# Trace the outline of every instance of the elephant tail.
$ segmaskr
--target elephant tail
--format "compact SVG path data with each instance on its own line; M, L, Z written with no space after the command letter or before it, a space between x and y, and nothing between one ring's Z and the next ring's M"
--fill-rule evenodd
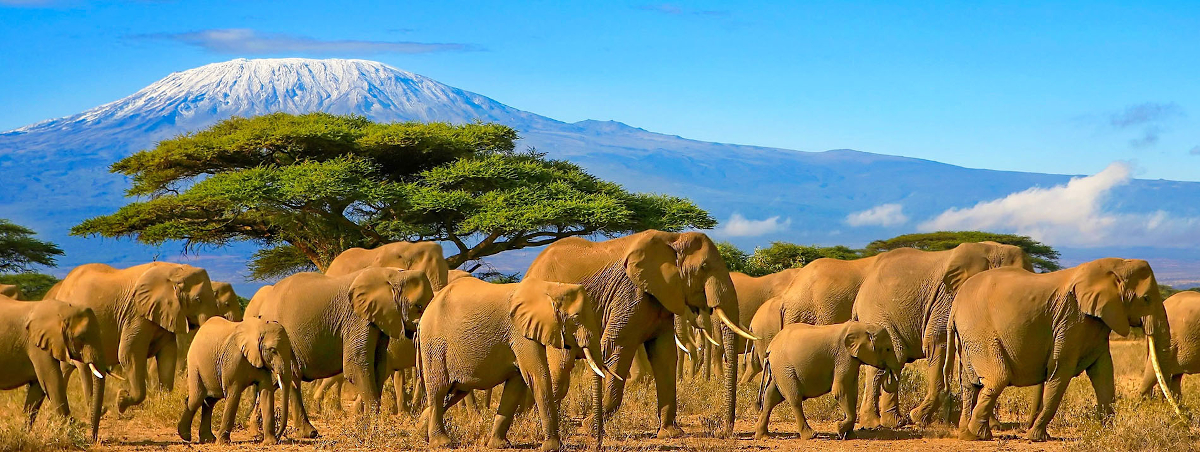
M944 388L953 388L954 378L960 372L956 372L956 356L961 353L959 342L952 312L946 328L947 332L945 356L943 367Z
M413 384L414 390L414 398L416 394L416 388L424 382L422 369L423 355L421 347L420 336L421 324L418 323L412 339L415 352L415 358L413 376L414 380Z
M757 407L760 411L763 409L766 390L773 380L773 376L769 362L769 356L764 356L762 361L763 371L763 375L762 380L759 386L758 394L756 402Z

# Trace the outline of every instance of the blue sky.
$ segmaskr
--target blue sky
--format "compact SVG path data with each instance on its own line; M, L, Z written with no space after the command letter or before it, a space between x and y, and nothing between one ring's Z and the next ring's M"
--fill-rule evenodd
M1200 179L1200 2L1096 2L983 4L979 2L753 2L635 2L600 5L595 2L400 3L297 2L218 2L39 0L0 0L0 131L77 112L127 95L171 72L238 57L312 56L370 58L491 97L512 106L562 120L613 119L650 130L698 139L816 151L839 148L918 157L972 167L1093 175L1115 161L1132 162L1136 178Z

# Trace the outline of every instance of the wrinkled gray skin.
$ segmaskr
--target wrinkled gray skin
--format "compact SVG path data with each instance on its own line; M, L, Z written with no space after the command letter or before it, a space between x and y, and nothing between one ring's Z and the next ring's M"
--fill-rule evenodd
M1177 401L1182 399L1181 384L1184 374L1200 374L1200 292L1185 291L1172 295L1163 302L1170 331L1171 352L1175 355L1175 360L1163 360L1162 367L1165 378L1169 380L1168 384ZM1152 363L1148 356L1139 392L1143 397L1161 396Z
M862 322L880 325L887 329L894 343L899 361L905 363L928 357L927 387L925 396L921 403L906 416L900 414L897 394L879 390L886 375L882 371L868 369L871 378L866 385L858 416L863 426L871 428L879 426L896 427L914 421L923 426L931 423L946 392L942 364L946 355L946 326L954 297L959 287L970 277L990 269L1004 267L1031 270L1031 264L1019 247L992 242L962 243L952 250L930 252L907 248L896 249L880 255L867 271L853 305L853 318Z
M388 372L386 355L390 337L411 337L416 329L416 322L434 294L424 273L390 268L367 268L343 276L333 277L318 273L298 273L259 291L246 309L246 316L278 321L287 330L298 365L292 387L293 413L297 436L314 438L317 432L309 420L302 403L299 382L331 377L345 372L348 379L369 406L369 413L377 412L383 383ZM251 431L257 431L257 419L251 419Z
M290 391L283 391L281 424L277 431L274 427L275 389L290 387L292 383L294 358L286 330L277 322L252 318L238 323L215 317L199 329L188 353L188 396L185 408L177 426L180 437L186 441L191 441L191 424L197 411L202 409L199 436L200 443L213 442L228 444L243 390L250 386L260 396L262 415L266 423L263 443L275 444L286 429ZM218 434L214 436L211 425L213 407L221 399L227 399L221 425Z
M129 385L128 391L122 389L117 393L118 410L123 413L129 407L141 403L146 398L147 362L152 357L156 360L159 383L164 390L173 390L178 354L177 334L185 334L197 328L216 313L215 297L208 274L204 269L187 265L162 262L153 262L119 270L104 264L86 264L75 268L61 281L50 289L45 298L53 298L92 309L98 321L106 362L119 363ZM85 394L92 398L91 378L83 378ZM75 364L85 375L91 371ZM63 368L68 375L75 369Z
M28 416L28 426L31 427L44 400L48 398L55 413L65 417L70 416L67 398L67 380L62 371L62 366L81 361L88 370L82 375L92 383L93 391L90 410L90 421L93 442L98 439L98 426L102 410L105 379L108 370L97 320L92 310L51 299L35 302L17 301L0 295L0 350L0 390L8 390L26 386L27 392L24 409ZM90 371L93 366L99 374Z
M855 413L860 365L865 364L886 372L888 376L884 387L894 392L898 383L901 366L895 355L892 342L886 330L878 326L852 321L841 324L817 326L798 323L785 326L769 346L764 360L768 371L763 381L761 399L762 407L755 435L757 440L767 436L771 410L781 402L787 401L794 411L801 439L811 439L815 434L804 416L802 404L805 399L817 397L832 392L845 417L838 425L837 435L843 439L851 438L856 418Z

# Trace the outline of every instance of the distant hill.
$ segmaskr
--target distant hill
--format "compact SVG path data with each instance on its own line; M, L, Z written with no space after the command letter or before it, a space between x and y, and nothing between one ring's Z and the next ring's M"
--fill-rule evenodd
M563 122L516 109L491 99L376 62L360 60L239 59L175 73L127 97L72 116L45 121L0 134L0 174L8 188L0 192L0 215L32 227L68 251L58 274L86 261L127 265L153 258L179 260L180 246L168 245L158 249L121 241L68 237L67 230L84 218L112 212L126 202L122 194L128 182L106 170L116 160L176 134L197 130L232 116L249 116L272 112L358 114L377 121L495 121L521 130L524 144L580 164L598 176L620 183L633 190L669 193L691 198L723 222L736 213L753 221L778 216L777 225L754 236L733 236L720 229L713 234L747 247L775 240L860 246L870 240L912 231L916 222L926 220L950 208L962 208L1036 186L1048 187L1067 182L1071 176L971 169L926 160L845 150L810 152L705 142L651 132L612 121ZM1136 180L1115 189L1107 207L1122 213L1147 214L1162 210L1178 216L1199 217L1200 183L1157 180ZM240 245L185 257L209 268L214 277L241 283L245 259L254 248ZM888 203L900 203L909 221L901 224L851 227L846 215ZM1191 255L1177 250L1138 249L1148 257L1163 256L1178 275L1162 280L1195 281ZM532 252L515 252L496 258L500 268L520 270ZM1123 254L1132 250L1103 248L1065 254L1066 261L1097 253Z

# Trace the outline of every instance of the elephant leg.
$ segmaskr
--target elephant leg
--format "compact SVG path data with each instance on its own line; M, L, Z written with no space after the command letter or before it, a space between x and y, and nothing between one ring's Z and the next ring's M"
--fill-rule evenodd
M1146 398L1154 398L1157 394L1157 379L1151 363L1147 360L1139 388L1139 396Z
M408 399L408 395L405 390L406 384L406 375L404 370L398 370L394 372L392 379L394 396L393 414L403 413L408 409L406 408L409 404Z
M28 383L27 390L24 406L24 412L28 415L27 423L27 427L31 429L36 419L38 413L46 395L41 386L36 383Z
M201 407L205 399L204 388L199 376L199 371L194 369L189 369L188 388L188 394L185 404L184 410L177 425L177 431L182 440L187 442L191 442L191 427L195 414Z
M769 425L771 413L776 406L784 400L774 381L770 381L764 389L762 403L758 423L756 424L755 439L765 439L769 434Z
M69 384L70 379L77 367L86 367L71 363L64 362L59 365L60 372L62 373L64 385ZM85 400L92 400L92 379L88 378L81 378L81 385ZM82 375L90 375L89 370L85 368L80 370Z
M608 377L605 381L604 408L605 417L610 417L620 406L622 402L625 382ZM632 349L617 345L613 347L611 355L606 361L607 366L619 375L629 375L630 368L632 364L633 356ZM652 368L654 364L652 359Z
M274 391L269 383L259 388L256 392L259 394L258 398L261 412L260 414L263 419L263 444L276 444L278 440L275 423L274 408L275 404Z
M1070 381L1070 377L1062 378L1056 376L1045 383L1043 392L1041 395L1042 400L1041 409L1033 424L1027 433L1026 438L1032 441L1044 441L1050 438L1046 429L1056 412Z
M886 377L884 371L873 367L864 367L865 371L868 377L864 385L864 391L862 399L859 406L858 417L861 425L866 428L876 428L882 425L879 402L883 379Z
M853 438L853 431L856 420L855 407L857 401L858 385L858 369L851 366L847 372L836 375L832 390L835 400L843 412L844 418L838 425L837 430L838 438L843 439ZM797 394L792 403L795 409L800 410L800 404L803 399L802 394ZM797 416L802 416L802 411L797 411Z
M315 438L318 434L317 430L311 423L303 403L303 398L300 386L300 379L296 378L287 390L292 391L290 398L292 399L292 405L290 409L295 413L292 420L296 427L296 433L299 438Z
M961 387L962 406L958 426L960 430L966 429L971 418L971 414L977 403L980 387L970 383L966 383Z
M122 388L117 395L119 413L123 413L131 406L142 403L146 399L147 359L144 354L140 354L132 350L133 346L128 349L122 350L121 363L122 367L127 370L128 392ZM141 350L145 350L144 346Z
M66 382L61 373L60 363L47 355L43 355L33 358L32 362L37 380L37 394L40 394L37 400L37 407L41 406L42 400L48 398L50 402L52 411L61 416L68 417L70 412L66 396ZM34 396L33 386L30 386L30 390L27 394L26 412L30 412L29 407L30 397ZM89 381L91 378L82 378ZM85 374L90 377L90 373Z
M451 444L451 440L446 431L445 424L445 416L446 408L445 401L450 389L449 385L445 382L438 382L434 384L427 383L427 391L426 408L425 410L428 415L423 417L427 423L427 438L431 448L437 448L446 447Z
M506 437L518 405L525 397L528 388L520 375L515 374L505 381L491 431L486 446L490 448L506 448L510 445Z
M1172 376L1169 382L1169 389L1175 397L1178 402L1182 400L1181 386L1183 374L1177 374Z
M200 443L210 443L215 442L216 438L212 431L212 415L217 399L206 397L201 407L201 418L198 433Z
M1035 396L1033 399L1033 405L1026 419L1022 420L1021 427L1024 431L1030 430L1042 410L1042 395L1045 389L1045 383L1036 385L1034 392ZM998 424L998 420L994 423Z
M655 382L658 405L659 423L658 438L672 438L680 436L684 433L676 421L677 405L676 382L672 375L677 359L677 350L673 342L673 337L666 335L660 335L645 344L651 368Z
M157 368L157 374L160 388L169 392L173 390L178 356L178 344L174 337L160 339L161 346L155 356Z
M881 424L885 427L890 428L899 428L913 423L906 415L901 413L899 406L899 398L897 393L890 392L882 388L883 371L879 371L880 378L877 383L881 386L879 399Z
M993 436L989 421L996 403L1007 382L995 382L985 381L985 384L981 390L977 391L976 402L966 427L959 432L959 438L965 440L989 440Z
M928 365L925 374L926 384L926 393L920 404L909 412L910 419L920 427L925 427L932 423L945 391L944 372L943 365L945 361L946 347L944 344L935 346L932 356L926 360Z
M559 433L559 423L558 408L554 396L546 354L546 346L527 339L517 339L514 344L514 351L522 377L533 396L535 401L535 405L542 423L544 439L541 447L543 451L557 451L563 447Z
M333 379L336 378L340 378L340 376L315 381L312 400L314 404L314 409L318 412L324 412L326 409L324 402L330 387L334 384Z
M575 364L575 359L573 354L569 350L553 349L548 349L546 352L548 364L550 370L555 399L559 401L564 399L570 386L571 377L571 373ZM604 359L601 357L595 357L598 359Z
M1106 352L1094 363L1086 369L1086 371L1096 396L1098 412L1102 418L1107 418L1113 414L1113 410L1112 405L1115 399L1115 383L1113 362L1110 354Z
M244 386L237 382L233 382L226 390L226 400L222 420L217 437L217 442L221 444L228 444L230 440L230 433L237 415L237 411L244 388ZM264 416L264 432L271 432L271 427L265 425L271 423ZM269 405L271 401L259 399L259 402L265 406Z

